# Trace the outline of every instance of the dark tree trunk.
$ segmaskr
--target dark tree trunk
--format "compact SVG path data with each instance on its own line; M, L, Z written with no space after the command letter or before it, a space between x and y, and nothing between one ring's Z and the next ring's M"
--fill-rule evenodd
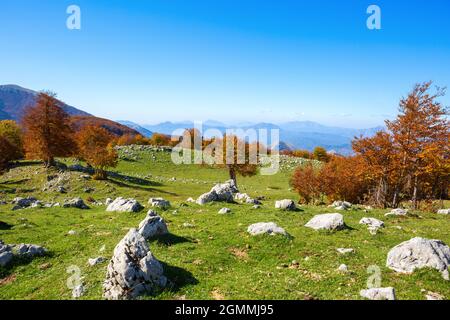
M236 173L235 169L231 166L229 166L229 174L231 181L232 179L237 189L237 184Z

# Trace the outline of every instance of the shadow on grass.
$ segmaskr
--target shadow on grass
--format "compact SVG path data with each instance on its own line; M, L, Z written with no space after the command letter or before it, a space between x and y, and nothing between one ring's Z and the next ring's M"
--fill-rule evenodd
M156 239L152 240L158 244L168 246L170 246L182 243L191 242L192 242L192 239L190 239L180 236L175 235L170 233L162 236L160 236Z
M158 182L148 180L136 177L134 177L122 174L115 172L108 172L108 177L116 179L124 183L130 183L142 186L162 186L162 184Z
M8 277L14 274L14 270L18 267L27 265L31 263L34 259L43 258L51 258L55 255L51 252L47 252L43 255L35 256L34 257L30 256L19 256L15 253L12 259L6 266L2 267L0 265L0 280Z
M168 280L168 284L165 290L170 292L175 293L185 286L190 285L195 285L200 282L192 275L192 273L184 269L175 266L171 266L161 261L164 271L164 273Z
M9 230L14 226L12 225L11 225L5 222L1 221L0 222L0 230Z
M143 180L148 182L147 186L143 186L134 184L130 184L123 181L113 179L113 175L110 175L107 181L115 185L120 187L127 188L144 191L148 191L157 192L174 196L177 196L178 194L171 192L158 189L151 187L152 186L161 186L162 184L157 183L153 183L146 180ZM131 182L129 179L127 182Z

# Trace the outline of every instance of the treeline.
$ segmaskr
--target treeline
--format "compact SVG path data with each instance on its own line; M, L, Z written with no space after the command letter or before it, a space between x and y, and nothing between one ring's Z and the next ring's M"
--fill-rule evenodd
M315 148L314 148L313 152L311 152L307 150L300 150L302 149L294 150L284 150L280 152L281 155L285 155L293 157L303 158L306 159L317 160L323 162L327 162L329 161L331 157L330 155L325 148L319 146Z
M448 109L436 100L445 95L445 90L440 88L432 89L432 82L415 85L408 96L400 101L398 116L394 121L386 120L386 129L369 138L355 138L351 144L355 155L350 157L332 156L329 161L318 169L308 166L295 170L290 183L304 202L308 203L339 200L345 200L356 203L365 203L380 207L398 207L403 201L409 201L412 208L417 208L420 202L430 202L437 199L449 199L450 169L450 129L448 117Z
M163 135L155 134L150 140L139 135L126 135L119 137L99 125L91 124L80 127L74 127L70 117L60 106L54 94L50 92L43 92L38 95L35 105L27 108L19 124L12 120L0 121L0 170L6 169L11 161L23 159L40 160L47 166L56 166L55 157L74 157L85 162L95 170L94 179L105 179L107 167L116 167L118 156L114 148L117 145L136 144L142 144L165 145L171 139Z

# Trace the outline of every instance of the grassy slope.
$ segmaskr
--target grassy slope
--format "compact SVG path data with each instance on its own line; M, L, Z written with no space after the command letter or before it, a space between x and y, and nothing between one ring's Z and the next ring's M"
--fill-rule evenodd
M85 199L90 196L100 201L118 196L135 197L145 205L149 197L161 196L172 201L173 209L160 213L166 220L172 235L150 242L150 248L158 259L164 263L166 274L174 285L148 299L212 299L216 298L237 299L359 299L359 291L366 287L368 266L376 265L381 268L382 286L395 286L399 299L424 299L423 289L440 293L449 299L450 287L437 271L422 270L410 275L399 275L384 267L388 250L401 242L416 236L440 239L450 244L449 218L431 213L421 213L405 218L388 218L383 216L386 210L374 210L368 214L360 210L344 212L345 221L351 229L334 233L316 232L302 226L315 214L334 211L325 207L303 207L303 212L290 213L274 210L274 200L295 197L288 189L289 169L274 176L261 176L239 179L241 191L253 196L264 195L266 199L262 208L256 211L246 204L214 204L201 207L194 204L181 205L189 197L195 197L209 190L214 183L226 180L228 176L224 170L195 166L175 166L170 161L170 153L136 153L136 160L120 162L115 171L123 175L107 182L86 181L73 172L68 186L70 196L41 190L46 181L46 171L37 164L28 164L14 169L0 178L0 198L10 199L19 195L32 195L43 201L60 201L78 195ZM81 269L83 280L87 288L84 299L100 299L107 262L90 268L86 260L101 255L109 259L115 246L131 227L136 227L146 215L145 211L137 214L125 213L108 213L103 206L85 210L54 208L11 211L11 205L0 206L0 220L14 226L9 230L0 230L0 238L7 243L32 243L46 246L51 255L30 261L17 261L8 269L0 270L0 278L8 278L0 282L0 299L71 299L71 292L65 284L71 274L65 273L68 266L75 265ZM294 237L290 239L269 236L251 237L246 232L246 227L252 223L274 221L287 230ZM358 222L365 215L385 220L386 228L374 237ZM355 253L343 256L336 252L337 247L350 247L356 249ZM221 216L217 212L223 205L231 208L234 214ZM344 262L351 272L343 275L335 270ZM83 193L85 187L96 188L92 194ZM300 265L295 268L288 266L295 259ZM68 236L68 230L76 230L78 235ZM186 222L195 227L183 227ZM138 178L135 182L126 176ZM16 188L16 194L7 193ZM98 251L105 245L105 252ZM175 176L177 181L168 181Z

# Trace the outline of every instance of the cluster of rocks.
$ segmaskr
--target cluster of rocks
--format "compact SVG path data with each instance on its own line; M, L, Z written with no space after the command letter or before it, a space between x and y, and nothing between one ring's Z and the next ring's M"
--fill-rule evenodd
M201 195L196 201L197 204L202 205L212 202L234 202L234 195L240 191L236 187L233 180L230 180L222 184L218 184L213 187L209 192Z
M90 208L84 203L84 201L80 198L73 198L75 199L71 199L64 202L63 207L66 208L74 208L81 209L85 210Z
M47 249L38 245L30 244L9 245L5 244L0 240L0 266L5 267L11 262L14 256L29 258L32 258L36 256L42 256L47 253Z
M19 210L23 209L30 208L42 207L44 204L40 201L33 197L21 198L23 197L17 197L13 199L12 204L14 204L14 208L13 206L12 210Z
M363 217L359 222L359 224L362 224L367 226L370 233L374 235L377 234L377 233L380 228L384 228L384 226L385 226L383 221L373 218Z
M345 201L335 201L328 207L334 208L336 210L347 210L351 208L352 206L353 205L349 202Z
M261 203L259 199L255 199L251 197L246 193L239 193L239 192L234 195L234 199L239 202L248 204L257 205L261 205Z
M367 299L372 300L396 300L395 289L391 287L388 287L384 288L371 288L363 290L360 291L360 296Z

